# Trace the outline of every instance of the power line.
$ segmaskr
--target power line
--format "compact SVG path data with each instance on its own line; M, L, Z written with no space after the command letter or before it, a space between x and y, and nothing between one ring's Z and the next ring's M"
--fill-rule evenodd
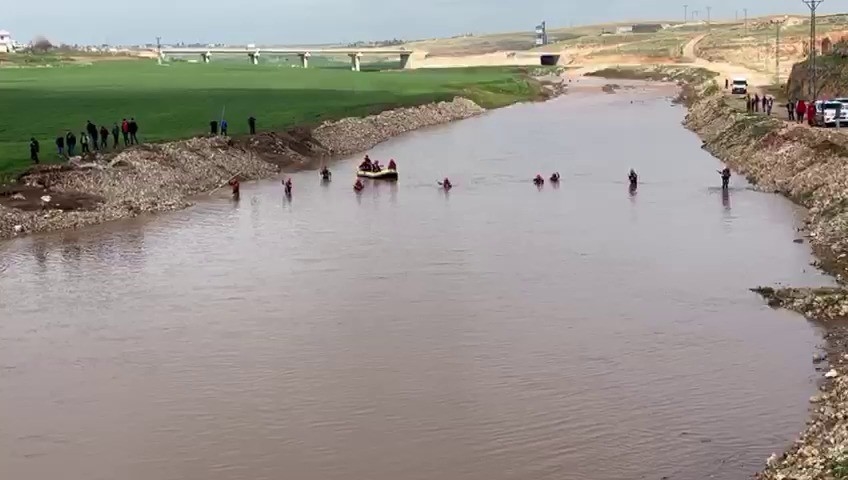
M815 101L815 97L817 96L816 84L817 80L816 59L816 11L818 7L824 0L802 0L803 3L807 5L811 12L810 27L809 61L808 61L810 72L810 101Z

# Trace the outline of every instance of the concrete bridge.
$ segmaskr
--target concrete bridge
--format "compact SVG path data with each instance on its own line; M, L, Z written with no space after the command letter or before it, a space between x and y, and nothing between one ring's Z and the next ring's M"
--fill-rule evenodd
M307 68L310 57L314 55L339 56L347 55L351 60L351 71L361 71L361 58L365 55L370 55L383 57L397 55L399 59L401 68L409 68L409 60L414 52L405 48L393 49L378 48L374 49L353 49L349 48L329 49L301 49L279 48L174 48L161 48L158 55L158 61L160 65L167 55L199 55L204 63L210 63L213 54L224 54L228 55L239 54L246 55L252 64L258 64L260 55L264 53L268 54L297 55L300 59L302 68Z
M252 64L258 64L261 54L294 55L299 56L302 68L308 68L309 58L315 55L334 56L350 56L351 71L360 71L362 56L388 57L399 56L400 68L437 68L487 65L492 66L531 65L558 65L561 60L561 52L528 51L502 52L465 58L461 57L443 57L426 58L426 52L409 50L403 47L397 48L372 48L368 49L338 48L309 49L299 48L266 48L244 47L222 48L177 48L167 47L160 50L158 54L158 60L161 65L167 55L199 55L203 63L210 63L213 54L236 55L246 55Z

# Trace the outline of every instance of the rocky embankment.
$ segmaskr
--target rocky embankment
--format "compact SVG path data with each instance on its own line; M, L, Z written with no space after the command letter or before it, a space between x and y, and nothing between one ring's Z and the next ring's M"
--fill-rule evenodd
M264 133L240 139L199 138L169 143L137 146L110 156L91 155L62 165L51 165L34 168L22 175L17 183L0 189L0 239L28 233L81 227L150 212L173 210L189 206L194 195L219 188L234 176L243 181L273 176L281 170L311 167L331 157L365 151L390 138L415 129L472 117L486 111L468 99L457 98L452 101L392 110L364 118L350 118L325 123L314 129L298 128L279 133Z
M727 98L714 86L707 86L691 106L685 124L702 137L704 148L764 191L783 194L809 210L803 231L820 260L817 265L834 275L841 284L848 273L848 136L832 130L816 129L767 117L736 112L727 102ZM842 286L823 288L780 288L762 287L755 289L775 308L787 308L801 313L825 327L825 352L813 358L822 375L819 394L811 398L812 416L800 438L784 454L771 456L759 478L773 480L840 479L848 477L848 348L848 292Z

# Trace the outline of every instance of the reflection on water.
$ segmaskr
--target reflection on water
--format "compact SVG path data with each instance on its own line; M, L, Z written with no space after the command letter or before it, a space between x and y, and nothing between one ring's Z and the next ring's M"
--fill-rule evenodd
M0 461L4 479L255 479L503 479L622 478L737 479L756 471L770 453L782 449L802 426L812 385L809 357L817 335L801 318L766 308L747 288L768 283L825 283L818 275L801 273L811 258L806 246L793 243L796 211L782 199L742 189L722 193L720 211L711 190L716 162L699 149L698 139L678 126L683 113L653 91L635 90L612 95L575 94L546 104L520 105L450 126L413 133L375 149L372 158L399 158L399 183L369 182L362 193L353 192L355 158L334 166L333 182L323 185L312 171L295 174L292 200L285 199L279 180L243 184L239 203L223 195L187 211L48 236L32 237L0 245ZM623 198L623 179L632 165L648 180ZM532 185L535 173L563 172L562 187ZM455 183L450 193L436 183L447 176Z

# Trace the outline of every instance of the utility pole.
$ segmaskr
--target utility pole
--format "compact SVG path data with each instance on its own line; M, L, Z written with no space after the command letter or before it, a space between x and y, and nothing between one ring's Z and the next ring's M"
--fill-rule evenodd
M809 64L810 74L810 101L815 101L815 97L817 96L816 83L817 79L816 62L816 10L823 0L802 0L809 8L811 13L810 28Z
M709 31L711 28L711 6L707 6L706 8L707 14L707 25Z
M748 34L748 9L746 8L742 10L744 11L744 13L745 33Z
M776 86L780 86L780 32L783 22L781 21L776 21L776 32L775 55L776 56L775 63L775 75L776 77L775 82Z
M687 23L688 23L688 4L684 4L683 6L684 10L684 24Z

